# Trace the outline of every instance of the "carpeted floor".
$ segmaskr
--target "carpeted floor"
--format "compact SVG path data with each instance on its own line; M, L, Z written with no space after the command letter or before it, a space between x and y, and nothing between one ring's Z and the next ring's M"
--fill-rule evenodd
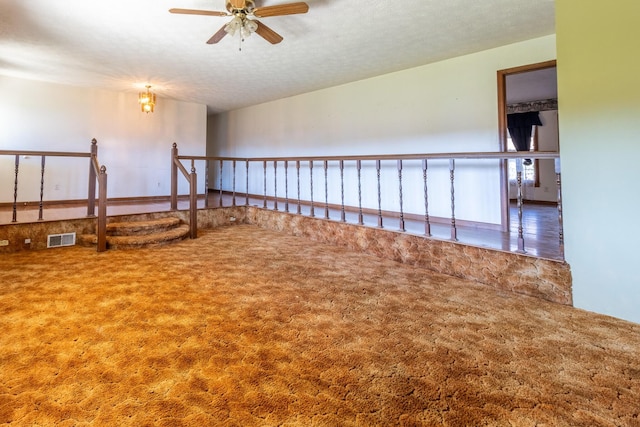
M0 423L9 425L254 426L640 426L640 325L524 296L498 293L489 287L247 225L203 231L198 239L151 249L96 253L94 249L77 247L1 255L0 260Z

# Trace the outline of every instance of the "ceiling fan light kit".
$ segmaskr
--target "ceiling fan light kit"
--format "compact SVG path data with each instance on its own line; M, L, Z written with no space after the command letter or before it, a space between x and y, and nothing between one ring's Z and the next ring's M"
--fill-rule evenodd
M232 20L226 24L207 41L208 45L217 43L228 34L232 36L236 33L240 33L240 43L254 32L272 44L280 43L284 38L255 18L259 18L306 13L310 7L304 2L298 2L256 8L253 0L227 0L226 5L227 12L171 8L169 13L214 16L231 16Z

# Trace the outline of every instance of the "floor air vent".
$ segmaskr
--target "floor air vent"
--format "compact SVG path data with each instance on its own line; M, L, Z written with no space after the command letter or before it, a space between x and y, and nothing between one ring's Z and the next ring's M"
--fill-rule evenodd
M66 246L70 246L75 245L76 237L76 233L74 232L72 233L56 234L52 235L48 235L47 244L47 248Z

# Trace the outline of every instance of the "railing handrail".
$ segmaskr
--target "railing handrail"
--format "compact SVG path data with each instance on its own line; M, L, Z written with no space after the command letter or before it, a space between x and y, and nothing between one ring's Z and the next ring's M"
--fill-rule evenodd
M92 168L98 183L98 210L96 231L97 239L97 251L100 252L106 251L107 247L106 232L106 223L107 181L106 166L100 166L97 157L97 153L92 153L91 160ZM92 175L89 179L93 179Z
M49 151L39 151L17 150L0 150L0 155L9 155L32 156L60 157L90 157L93 155L91 153L71 152Z
M179 160L179 158L175 158L174 161L179 170L180 170L186 179L188 180L190 179L188 171L186 169Z
M327 161L388 160L445 159L511 159L524 158L547 159L555 159L560 157L560 153L556 151L511 151L507 152L464 152L442 153L402 154L369 155L319 156L310 156L264 157L242 157L220 156L189 156L179 155L176 159L185 160L197 160L250 161L250 162L261 161Z

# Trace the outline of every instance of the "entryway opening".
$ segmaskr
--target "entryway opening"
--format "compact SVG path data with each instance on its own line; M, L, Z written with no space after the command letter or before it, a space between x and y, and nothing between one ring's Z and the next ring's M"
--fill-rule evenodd
M498 113L500 151L559 151L556 62L552 60L498 71ZM554 159L525 159L523 163L522 176L522 198L535 214L529 229L534 233L555 234L557 229L557 210L558 192ZM516 160L504 160L501 171L501 222L503 231L510 231L517 193L516 184Z

